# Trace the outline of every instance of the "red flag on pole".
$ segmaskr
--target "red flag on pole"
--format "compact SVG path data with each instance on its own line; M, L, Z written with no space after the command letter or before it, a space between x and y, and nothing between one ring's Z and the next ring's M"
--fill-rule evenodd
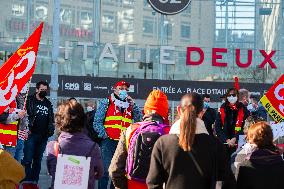
M31 77L35 69L35 65L37 53L43 26L42 22L37 29L33 33L19 49L1 66L0 71L0 113L1 115L4 111L15 98Z
M233 78L235 79L234 88L238 90L240 90L239 81L238 77Z

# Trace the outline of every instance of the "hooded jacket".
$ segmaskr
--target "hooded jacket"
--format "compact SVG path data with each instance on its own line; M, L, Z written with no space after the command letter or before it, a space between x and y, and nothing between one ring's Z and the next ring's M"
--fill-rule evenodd
M257 149L252 152L249 158L240 164L239 171L237 177L237 189L277 189L283 187L284 169L284 162L280 154L277 150L263 149Z
M15 189L16 185L17 184L25 177L25 173L24 169L9 153L2 149L0 149L0 188L3 189Z

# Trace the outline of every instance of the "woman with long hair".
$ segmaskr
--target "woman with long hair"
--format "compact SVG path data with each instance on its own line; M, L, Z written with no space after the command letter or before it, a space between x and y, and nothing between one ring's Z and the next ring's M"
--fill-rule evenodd
M172 127L169 135L166 135L159 138L153 149L149 173L147 177L147 184L149 189L162 189L164 184L166 189L186 189L190 188L207 189L212 187L215 183L215 181L220 179L221 173L226 168L217 165L223 161L219 156L222 157L224 154L222 150L222 144L217 142L213 137L209 135L203 121L198 116L203 108L203 101L201 96L196 93L191 93L182 97L181 102L177 109L180 118Z

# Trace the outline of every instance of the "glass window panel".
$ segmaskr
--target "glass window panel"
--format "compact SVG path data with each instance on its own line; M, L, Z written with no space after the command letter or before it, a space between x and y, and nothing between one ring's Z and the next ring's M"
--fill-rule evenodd
M190 38L190 26L188 25L181 25L181 37L184 38Z
M25 10L25 6L21 4L12 4L12 15L15 16L20 17L24 16Z

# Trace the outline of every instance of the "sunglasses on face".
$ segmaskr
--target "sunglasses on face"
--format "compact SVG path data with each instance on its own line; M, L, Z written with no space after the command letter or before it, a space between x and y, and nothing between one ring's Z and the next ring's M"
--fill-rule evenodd
M227 95L230 97L230 96L234 97L238 96L235 94L231 94Z

